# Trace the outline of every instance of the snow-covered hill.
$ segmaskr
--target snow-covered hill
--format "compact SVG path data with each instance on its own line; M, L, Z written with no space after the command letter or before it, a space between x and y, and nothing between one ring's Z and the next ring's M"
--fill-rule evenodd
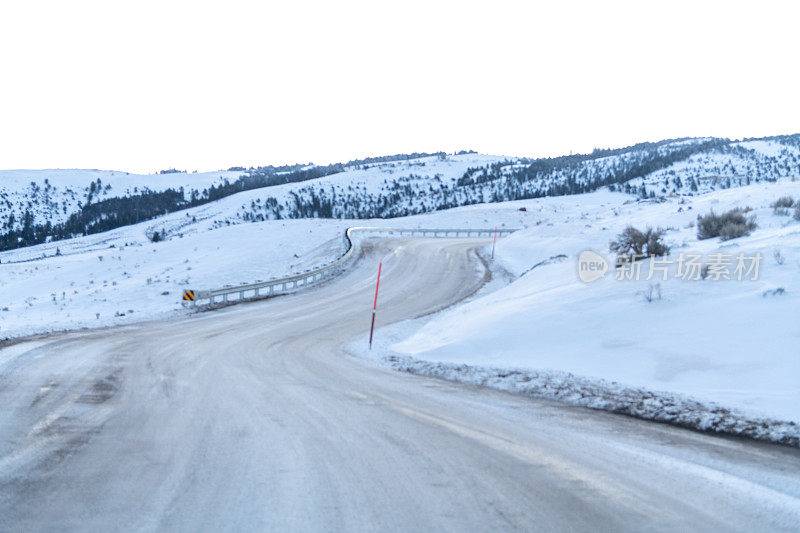
M359 162L322 167L298 166L196 174L179 173L138 176L108 171L0 171L0 249L7 249L109 230L191 207L216 203L222 198L229 215L224 224L295 218L389 218L424 213L466 205L581 193L607 188L647 197L697 194L800 175L800 134L744 141L710 138L681 139L639 144L625 148L545 159L531 159L463 153L402 158L398 160Z
M137 195L146 190L157 191L184 189L187 193L192 189L202 189L222 183L226 179L232 181L240 176L241 172L224 171L200 173L173 172L162 174L142 175L116 171L98 170L61 169L57 170L0 170L0 228L11 229L7 223L12 214L16 222L12 227L20 228L27 210L33 215L32 222L38 224L63 222L72 214L77 212L88 203L96 202L115 197L126 197Z
M375 350L394 367L663 420L785 442L800 442L800 321L800 223L789 210L776 212L771 205L785 195L800 201L800 180L783 180L686 197L668 198L664 201L633 200L627 195L609 192L512 202L504 205L525 208L530 217L528 228L498 242L496 260L517 278L512 283L426 320L399 325L379 334L384 350ZM664 262L640 261L640 280L618 280L609 244L627 226L669 228L664 238L672 250ZM751 235L727 241L697 238L697 215L749 207L759 226ZM682 279L677 276L680 256L699 255L704 266L724 258L729 279ZM595 250L606 257L611 267L603 279L587 285L578 276L578 255L585 250ZM761 256L757 278L738 280L735 271L739 254L749 258ZM795 425L752 424L758 418L793 421ZM367 355L362 338L353 351ZM668 265L667 280L663 279L660 265ZM729 407L745 418L730 417Z
M243 221L317 216L358 218L403 216L465 205L582 193L605 187L647 197L675 194L691 195L755 183L800 176L800 152L797 147L798 135L742 142L706 138L673 140L642 144L618 150L597 150L591 154L532 160L472 155L450 156L443 160L421 160L365 170L353 169L343 173L300 184L258 190L242 204L236 217Z
M696 194L745 185L763 181L771 181L784 177L799 177L800 151L797 136L760 140L754 140L731 144L720 150L699 153L665 168L628 182L625 190L634 191L644 186L647 195L684 194Z

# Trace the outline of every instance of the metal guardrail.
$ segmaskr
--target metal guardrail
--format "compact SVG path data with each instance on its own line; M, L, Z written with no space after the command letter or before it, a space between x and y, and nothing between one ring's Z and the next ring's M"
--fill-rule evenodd
M290 276L251 283L214 289L194 291L195 300L191 304L196 305L198 300L208 300L211 305L220 297L222 302L230 302L230 295L238 295L234 301L243 300L247 297L267 296L290 293L296 290L331 278L342 272L351 259L355 257L355 244L353 240L354 233L369 233L377 236L381 235L393 237L403 236L442 237L492 237L496 231L499 238L518 230L513 229L411 229L369 227L351 227L346 230L344 237L345 253L339 258L323 266Z

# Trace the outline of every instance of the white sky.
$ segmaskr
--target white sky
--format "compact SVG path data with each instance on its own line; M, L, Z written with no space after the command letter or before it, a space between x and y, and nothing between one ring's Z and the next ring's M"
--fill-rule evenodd
M32 1L0 3L0 168L98 168L148 172L166 168L213 170L230 166L313 161L317 164L399 152L468 149L508 155L556 155L670 137L715 135L735 138L800 132L798 2L558 2L453 1L203 2Z

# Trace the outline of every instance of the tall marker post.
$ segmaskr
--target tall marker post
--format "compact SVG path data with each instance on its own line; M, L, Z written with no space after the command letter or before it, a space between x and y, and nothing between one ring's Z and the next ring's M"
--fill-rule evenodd
M382 261L379 265L377 281L374 301L372 313L371 327L370 331L369 344L370 351L372 347L373 335L375 321L377 302L381 271L382 267Z
M497 228L496 226L494 233L493 244L491 257L492 259L494 258L495 248L497 233Z

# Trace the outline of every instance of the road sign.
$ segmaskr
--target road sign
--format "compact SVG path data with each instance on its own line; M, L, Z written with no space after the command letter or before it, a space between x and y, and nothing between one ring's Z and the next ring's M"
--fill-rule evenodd
M191 290L184 290L183 295L183 300L188 301L195 301L195 291Z

